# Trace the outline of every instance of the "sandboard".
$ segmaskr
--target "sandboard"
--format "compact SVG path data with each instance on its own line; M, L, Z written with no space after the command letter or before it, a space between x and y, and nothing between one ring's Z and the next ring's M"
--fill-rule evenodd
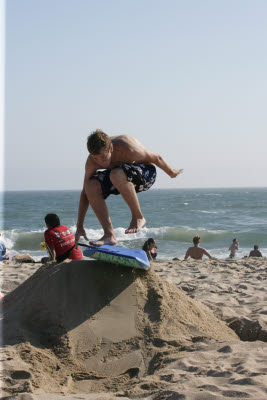
M108 245L96 246L87 245L80 243L77 244L80 246L84 246L88 248L82 252L84 256L111 263L136 268L148 270L150 266L150 264L145 251L141 250L137 250Z

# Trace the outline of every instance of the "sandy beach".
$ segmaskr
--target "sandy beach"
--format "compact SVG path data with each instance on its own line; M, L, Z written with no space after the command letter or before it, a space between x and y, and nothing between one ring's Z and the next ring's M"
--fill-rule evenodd
M155 262L148 272L92 261L71 261L57 265L49 264L4 262L0 263L2 279L2 337L1 360L2 390L1 399L36 400L78 399L93 400L130 399L168 400L188 399L207 400L232 398L262 400L267 396L267 326L266 285L267 259L245 258L237 259L194 261L196 260Z

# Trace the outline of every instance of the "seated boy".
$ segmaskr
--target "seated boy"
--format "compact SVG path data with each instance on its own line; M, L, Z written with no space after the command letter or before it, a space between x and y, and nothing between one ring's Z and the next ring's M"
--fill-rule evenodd
M49 252L51 260L52 261L62 262L66 259L78 260L82 259L82 254L79 248L75 248L75 240L73 235L70 231L68 227L60 225L59 217L55 214L47 214L45 218L45 222L48 229L44 233L45 242Z

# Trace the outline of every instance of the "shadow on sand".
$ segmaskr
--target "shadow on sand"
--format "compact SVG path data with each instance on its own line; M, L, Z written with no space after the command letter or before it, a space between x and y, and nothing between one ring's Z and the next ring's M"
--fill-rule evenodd
M7 295L2 303L2 345L12 345L28 341L34 346L47 347L55 347L61 336L71 331L93 317L97 313L106 307L117 297L131 287L137 277L146 272L96 261L74 261L40 268L37 272L13 291ZM126 303L129 297L133 297L130 292L125 298Z

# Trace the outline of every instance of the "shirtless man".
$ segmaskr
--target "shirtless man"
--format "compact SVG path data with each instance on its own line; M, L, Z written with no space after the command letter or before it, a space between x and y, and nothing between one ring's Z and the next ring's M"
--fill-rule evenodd
M261 251L260 253L258 245L254 245L254 250L250 251L249 257L263 257Z
M185 255L184 260L187 260L189 256L190 257L197 260L202 260L203 256L205 255L210 259L212 259L212 257L206 250L206 249L199 247L200 240L200 236L195 236L193 239L194 247L189 247Z
M156 166L160 168L173 179L182 172L182 169L178 170L171 168L161 156L144 148L144 146L133 137L126 135L114 136L110 137L101 130L97 130L88 137L87 146L89 153L85 166L85 174L83 187L80 198L77 223L77 230L75 236L76 247L81 236L88 240L83 226L86 213L90 204L104 231L103 237L94 242L90 242L90 244L100 246L104 244L115 245L117 242L105 200L110 194L121 194L131 211L132 217L129 227L125 232L126 234L139 232L146 222L142 213L137 196L136 192L147 190L152 186L156 178ZM106 171L97 171L102 169Z

